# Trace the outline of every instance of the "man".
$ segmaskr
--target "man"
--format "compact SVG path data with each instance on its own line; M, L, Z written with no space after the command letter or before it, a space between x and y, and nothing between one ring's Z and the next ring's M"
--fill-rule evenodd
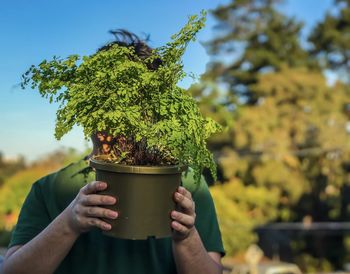
M33 273L37 274L52 273L96 273L163 273L222 273L221 257L224 253L214 207L208 188L203 179L199 186L194 185L191 172L182 178L183 185L174 194L174 201L180 209L171 213L173 234L171 238L158 239L150 238L146 240L130 240L116 239L103 235L101 231L111 229L110 225L102 220L102 218L118 219L118 212L101 207L119 202L114 197L101 195L97 193L107 188L107 183L94 181L94 172L88 172L89 157L66 167L37 181L33 186L23 206L6 255L2 270L3 274ZM146 58L153 51L135 35L122 30L111 32L116 36L117 40L99 49L107 50L115 43L122 46L132 46L141 58ZM99 132L92 138L93 144L93 151L91 155L102 152L108 153L114 140L104 133ZM156 69L162 61L156 60L149 69Z

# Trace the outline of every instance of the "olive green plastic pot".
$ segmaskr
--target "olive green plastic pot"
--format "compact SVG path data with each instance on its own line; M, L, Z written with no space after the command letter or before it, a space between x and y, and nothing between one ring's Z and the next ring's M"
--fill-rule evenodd
M119 164L108 163L94 159L90 159L90 164L96 171L96 180L106 182L108 186L105 191L99 193L109 195L117 198L117 204L105 207L117 211L119 214L117 219L103 219L113 226L111 230L104 232L104 234L118 238L127 239L146 239L149 237L162 238L171 236L171 220L170 215L171 211L175 209L175 204L173 200L173 195L181 183L181 173L188 168L184 166L130 166Z

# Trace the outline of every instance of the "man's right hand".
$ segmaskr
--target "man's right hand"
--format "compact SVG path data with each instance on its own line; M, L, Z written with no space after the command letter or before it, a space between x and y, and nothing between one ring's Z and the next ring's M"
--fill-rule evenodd
M97 227L101 229L106 231L111 229L111 225L103 221L101 218L115 219L118 217L118 213L114 211L101 207L105 205L112 205L116 203L116 198L111 196L96 194L100 191L104 191L107 187L107 183L99 181L94 181L81 188L77 196L66 209L65 212L68 219L68 224L70 228L75 233L80 234L84 232L88 231L94 227Z

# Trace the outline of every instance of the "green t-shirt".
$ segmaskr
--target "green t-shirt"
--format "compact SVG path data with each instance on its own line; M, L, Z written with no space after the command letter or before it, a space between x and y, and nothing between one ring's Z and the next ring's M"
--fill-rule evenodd
M139 240L130 240L118 239L103 235L99 229L94 229L79 236L68 254L54 273L61 274L88 274L121 273L154 274L177 273L172 253L172 245L171 238ZM32 239L38 234L69 205L83 185L94 180L95 173L91 172L86 161L82 160L76 163L71 164L59 171L42 178L34 183L22 207L17 224L13 233L9 247L16 245L23 245ZM200 184L195 186L191 171L185 177L183 173L182 184L193 194L193 198L196 204L196 227L207 251L218 252L224 254L222 242L213 202L206 183L203 178Z

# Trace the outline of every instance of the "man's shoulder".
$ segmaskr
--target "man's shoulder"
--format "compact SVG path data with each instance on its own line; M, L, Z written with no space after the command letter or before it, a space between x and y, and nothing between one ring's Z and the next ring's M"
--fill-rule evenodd
M81 160L70 164L53 173L47 175L38 180L34 185L35 188L41 192L47 204L54 204L58 206L62 210L72 201L79 191L80 188L93 179L94 175L92 174L87 162L83 160Z
M193 194L202 192L203 193L209 192L207 183L203 175L202 174L201 179L198 183L194 178L194 172L192 168L188 168L188 170L187 171L182 173L182 185L189 191Z
M41 178L36 182L34 183L42 187L47 185L56 183L59 180L74 180L75 177L80 176L88 175L88 174L91 170L86 162L83 159L78 161L69 164L64 167Z

